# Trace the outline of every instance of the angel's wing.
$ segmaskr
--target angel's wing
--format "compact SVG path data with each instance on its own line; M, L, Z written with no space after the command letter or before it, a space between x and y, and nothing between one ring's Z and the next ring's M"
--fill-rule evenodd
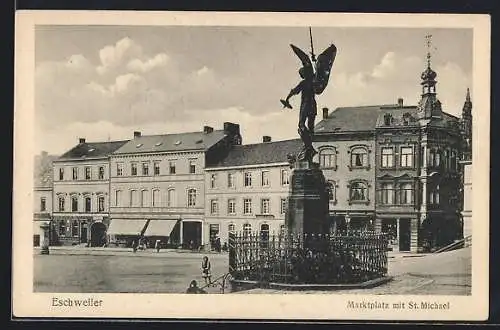
M336 45L332 44L324 51L317 57L316 67L315 78L314 90L316 94L321 94L324 90L328 84L330 74L332 67L334 61L336 56L337 50Z
M301 61L303 66L305 67L309 66L312 67L312 63L308 55L303 51L299 48L295 46L292 44L290 44L291 47L294 52L299 58Z

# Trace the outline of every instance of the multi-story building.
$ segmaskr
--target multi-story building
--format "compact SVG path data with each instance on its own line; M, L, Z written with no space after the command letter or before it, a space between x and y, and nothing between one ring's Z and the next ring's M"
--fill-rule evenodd
M239 125L225 122L223 130L215 130L211 127L205 126L203 131L187 133L144 136L139 132L134 132L134 138L113 153L110 160L111 176L111 221L107 233L111 243L128 245L139 236L143 236L151 242L160 239L165 244L191 246L197 247L204 244L204 228L203 223L205 211L205 180L204 169L225 157L232 146L242 144Z
M34 205L33 232L34 246L40 246L41 238L43 232L40 226L43 224L49 224L51 220L52 216L52 162L57 156L48 155L48 152L43 152L39 155L35 156L34 177L34 182L33 199Z
M53 218L51 232L51 244L73 245L84 243L93 246L101 246L106 243L105 229L109 223L109 155L128 141L98 142L86 142L84 138L80 138L78 144L53 162Z
M430 63L421 76L423 92L418 106L404 106L401 98L396 105L365 106L335 109L330 115L324 108L323 119L315 128L314 146L320 151L316 158L332 187L330 213L336 225L360 228L370 228L389 233L394 250L415 252L438 247L452 242L461 236L459 209L460 176L458 162L462 154L463 130L460 126L462 122L471 120L466 116L462 120L443 111L436 95L436 74L430 67Z
M270 136L263 136L263 143L243 145L233 147L228 155L205 169L205 231L205 240L212 243L215 237L219 236L222 242L227 242L229 232L259 232L264 235L283 230L285 222L285 213L287 209L287 199L289 191L289 179L291 172L288 155L292 154L296 155L302 149L302 143L299 139L272 142Z
M375 218L375 133L374 129L380 106L363 106L361 107L346 107L338 108L329 115L327 107L323 109L323 119L315 128L314 147L318 150L318 154L314 157L314 161L318 162L330 187L330 220L333 226L332 230L341 229L361 230L373 228Z

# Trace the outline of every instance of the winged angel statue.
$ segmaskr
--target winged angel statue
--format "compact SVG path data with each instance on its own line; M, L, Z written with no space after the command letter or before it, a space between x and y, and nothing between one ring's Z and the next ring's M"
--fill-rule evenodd
M304 144L304 146L297 158L299 160L306 160L312 163L312 158L317 152L312 145L312 139L314 132L314 124L317 111L317 106L315 96L321 94L327 86L332 66L336 56L337 50L336 46L332 44L316 58L315 57L312 42L312 33L311 36L311 51L312 61L306 53L292 44L290 45L292 49L302 62L302 66L299 70L299 74L302 79L298 85L292 89L285 99L280 100L284 108L293 109L289 102L290 98L301 93L301 100L299 117L298 132Z

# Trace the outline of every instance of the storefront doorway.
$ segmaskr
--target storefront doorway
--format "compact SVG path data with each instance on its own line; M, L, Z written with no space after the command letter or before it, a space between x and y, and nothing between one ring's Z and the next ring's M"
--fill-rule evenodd
M201 246L202 240L202 223L199 221L183 221L182 228L183 228L182 232L183 242L184 247L191 249L197 249Z
M82 221L81 223L80 234L80 242L83 243L87 243L88 237L88 225L86 221Z
M96 222L92 224L91 229L91 240L90 245L93 247L98 247L103 246L106 242L106 226L101 222Z
M399 219L399 251L410 251L411 241L411 219L406 219L402 218L404 219Z

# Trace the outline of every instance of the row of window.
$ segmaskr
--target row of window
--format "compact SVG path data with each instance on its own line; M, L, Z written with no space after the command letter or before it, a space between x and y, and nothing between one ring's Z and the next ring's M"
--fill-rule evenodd
M458 160L457 153L453 150L449 151L445 149L443 152L434 149L430 149L427 158L427 167L438 167L442 166L447 169L451 169L456 170L458 169ZM423 165L423 158L422 160L422 167Z
M71 169L72 177L71 175L72 180L90 180L95 179L93 171L91 166L85 166L83 169L83 176L80 176L80 169L77 167L72 167ZM100 180L104 180L105 178L105 170L104 166L99 166L97 169L97 179ZM58 177L59 181L65 180L65 168L60 166L59 171L59 175Z
M414 191L413 184L409 183L404 183L398 184L396 189L394 183L382 183L379 192L379 203L388 205L397 204L414 204Z
M400 147L399 167L406 167L410 168L414 167L414 156L413 147ZM381 168L391 168L396 166L394 161L395 157L395 152L394 148L390 147L385 147L381 149Z
M161 207L165 205L167 207L176 207L176 191L173 187L167 190L166 199L166 203L163 203L164 198L161 193L160 189L153 189L151 193L147 190L130 190L128 194L128 203L124 203L123 197L125 193L121 190L115 190L115 206L120 207L120 206L143 207ZM187 207L197 207L197 190L193 188L187 189Z
M63 237L67 236L67 234L74 237L78 237L79 236L80 228L87 228L87 225L85 221L69 220L58 220L60 221L56 221L57 227L57 231L59 236ZM69 234L68 232L69 229Z
M348 166L353 169L358 168L365 168L369 166L368 149L369 148L362 146L358 147L350 148L350 163ZM337 168L337 152L335 147L322 147L319 153L319 163L322 168Z
M253 230L251 224L249 223L244 223L242 227L242 231L245 236L251 235ZM268 237L269 233L269 225L267 224L261 224L259 230L260 228L260 235L264 237ZM236 233L237 230L235 224L232 223L228 225L228 233ZM283 223L281 226L280 224L280 231L283 233L286 227Z
M413 168L415 165L414 159L415 155L413 146L401 146L399 150L399 157L397 157L396 147L383 147L381 150L381 161L380 166L383 168L392 168L396 166L395 160L399 159L398 167ZM443 165L448 169L457 169L458 163L457 152L453 150L447 150L441 151L434 149L429 149L428 162L427 166L432 167L437 167ZM350 164L348 165L351 169L360 168L365 168L369 166L368 149L364 147L351 148ZM322 147L319 153L319 163L322 168L337 168L337 152L335 147L327 147ZM421 166L423 166L423 157L421 161ZM424 148L422 148L422 154L424 154Z
M251 215L254 213L254 209L253 202L251 198L243 198L242 210L244 215ZM262 198L260 201L260 214L265 215L271 214L271 204L269 198ZM235 198L227 198L226 211L226 215L236 215L237 203ZM216 199L212 199L210 202L210 215L218 215L220 210L219 209L219 201ZM287 198L280 198L280 214L285 214L287 207Z
M270 172L269 170L263 170L259 173L257 178L255 178L255 172L244 172L243 177L243 183L244 187L250 187L259 185L263 187L268 187L271 185ZM235 173L227 173L226 181L227 188L235 188L236 186ZM289 184L289 173L287 169L282 169L280 177L280 185L285 186ZM220 179L217 173L212 173L210 176L210 188L214 189L219 187L219 181Z
M369 201L368 186L366 182L360 181L350 182L348 189L349 189L349 201L354 202L364 202ZM335 181L327 180L329 197L330 201L337 201L337 191L338 187Z
M152 173L150 170L150 162L144 162L140 163L138 162L134 162L130 163L130 172L129 172L131 176L139 176L137 175L147 176L152 175L156 176L162 174L161 161L153 161ZM177 173L176 160L169 160L168 163L167 173L172 175ZM193 174L197 173L197 159L190 159L188 167L188 173ZM116 176L124 176L124 163L116 163ZM140 167L140 172L138 171Z
M80 212L79 204L79 200L78 196L70 196L70 203L71 201L70 208L67 210L73 212ZM83 212L92 212L92 198L89 196L85 196L83 200L84 204ZM105 200L104 196L98 196L97 203L97 212L105 212ZM63 196L58 196L58 211L62 212L66 211L66 198ZM46 203L43 200L42 203Z

